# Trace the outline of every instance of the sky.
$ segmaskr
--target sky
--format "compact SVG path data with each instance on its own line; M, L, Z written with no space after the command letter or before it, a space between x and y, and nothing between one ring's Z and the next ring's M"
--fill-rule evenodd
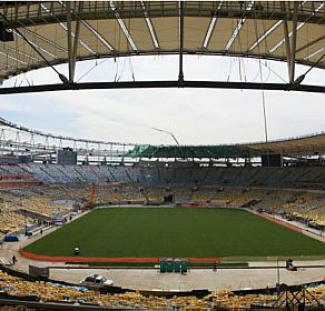
M175 144L169 135L151 129L157 128L173 132L180 144L195 145L229 144L247 142L265 141L263 110L262 91L244 90L209 89L125 89L123 90L103 90L69 91L8 95L1 95L0 106L0 117L26 127L46 132L74 137L125 143L162 144ZM308 93L276 91L265 91L265 100L268 136L269 140L289 138L325 131L325 95ZM174 56L138 56L121 58L115 61L111 59L81 62L77 66L76 80L81 82L92 81L126 81L165 80L176 80L178 75L178 58ZM260 81L261 67L263 80L269 82L284 82L287 78L287 68L285 63L273 61L262 61L220 56L185 56L184 71L186 80ZM52 69L45 68L15 77L5 82L2 87L45 83L61 83ZM325 80L324 70L313 69L303 83L323 85ZM297 66L297 76L309 69L304 66ZM67 76L67 65L61 65L56 68Z

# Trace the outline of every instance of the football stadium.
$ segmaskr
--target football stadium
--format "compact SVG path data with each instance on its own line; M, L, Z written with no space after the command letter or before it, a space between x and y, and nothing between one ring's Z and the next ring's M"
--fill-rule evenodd
M294 94L324 94L324 82L309 79L311 72L325 69L325 1L1 1L0 6L0 99L17 98L26 102L31 100L30 94L69 94L104 89L108 98L136 89L175 89L175 93L187 89L215 91L221 89L248 91L261 94L265 140L222 144L181 144L173 132L155 127L150 129L171 139L172 144L129 142L102 139L102 128L96 129L97 139L45 131L38 127L41 117L36 113L32 127L6 118L6 109L0 115L0 310L325 310L325 132L310 133L277 139L268 139L266 93L270 91ZM173 58L177 60L177 76L174 80L136 79L132 70L131 80L121 81L117 71L113 82L101 77L81 83L79 65L93 61L98 65L100 61L126 59L128 63L140 57ZM192 66L188 59L194 56L216 58L229 57L239 68L240 79L210 80L188 80L185 67ZM272 74L280 75L266 63L279 62L285 67L286 78L276 82L263 78L263 65ZM241 58L257 62L257 78L248 82ZM40 83L30 82L28 76L42 70ZM135 133L130 141L139 141Z

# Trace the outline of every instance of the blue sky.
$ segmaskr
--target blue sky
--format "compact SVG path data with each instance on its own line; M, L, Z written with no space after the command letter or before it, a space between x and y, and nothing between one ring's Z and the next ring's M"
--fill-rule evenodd
M174 144L173 140L166 134L154 131L150 128L160 128L174 133L181 144L216 144L261 141L265 140L263 120L262 95L261 91L195 89L165 89L68 91L61 92L9 95L1 95L0 108L0 116L11 121L24 126L47 132L83 138L124 142L160 144ZM324 95L307 93L265 91L269 139L280 139L318 132L325 130L325 110ZM147 57L141 56L131 58L127 57L114 62L114 59L84 62L77 65L77 80L93 68L81 81L131 81L133 72L136 80L159 80L176 79L178 74L178 59L174 56L163 56ZM184 65L185 79L192 80L206 80L259 81L259 62L255 60L208 56L186 56ZM24 85L28 82L35 84L60 82L53 70L46 68L16 77L4 83L3 87L13 85ZM279 77L286 80L287 74L286 63L261 61L264 79L270 82L283 82ZM322 84L325 79L324 70L313 69L304 83ZM62 65L57 67L60 72L67 74L67 65ZM303 66L297 66L297 76L308 69Z

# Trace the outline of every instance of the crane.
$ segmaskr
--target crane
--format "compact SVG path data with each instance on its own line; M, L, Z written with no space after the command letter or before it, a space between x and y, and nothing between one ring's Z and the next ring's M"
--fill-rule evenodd
M174 141L175 141L178 146L180 146L179 142L178 141L173 133L162 129L154 128L150 128L153 130L168 134L169 135L171 136Z

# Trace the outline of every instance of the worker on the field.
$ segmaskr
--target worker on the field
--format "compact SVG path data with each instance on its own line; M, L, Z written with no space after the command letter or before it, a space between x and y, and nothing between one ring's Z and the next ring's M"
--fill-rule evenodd
M217 272L217 261L215 261L213 267L213 271Z
M74 251L74 255L78 256L80 254L80 250L78 246L76 247L75 247Z

